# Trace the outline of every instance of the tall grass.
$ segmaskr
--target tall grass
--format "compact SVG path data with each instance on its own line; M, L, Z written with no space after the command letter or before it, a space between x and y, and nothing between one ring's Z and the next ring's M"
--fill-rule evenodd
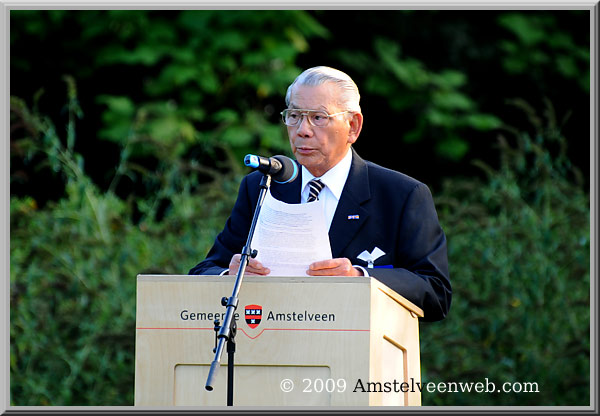
M566 155L567 139L562 135L549 102L544 115L540 115L519 99L512 103L521 108L531 121L530 132L509 130L498 140L499 168L495 169L477 162L486 173L487 180L449 179L436 200L442 224L448 237L449 261L454 292L451 313L444 322L422 325L421 346L424 381L440 382L485 381L486 376L498 389L503 382L534 382L539 384L539 393L504 394L448 393L425 394L424 404L464 405L590 405L590 195L581 185L581 175L570 163Z
M184 274L205 255L228 215L236 194L238 180L229 177L213 187L194 193L185 178L180 178L181 189L165 189L141 202L142 218L134 222L133 205L122 200L110 191L102 192L85 173L82 158L72 150L75 115L69 117L68 138L60 138L50 120L28 110L20 100L12 99L10 107L24 118L33 133L27 143L29 153L43 153L46 159L65 180L65 197L40 209L32 197L12 197L10 206L11 302L10 337L11 405L132 405L133 401L136 277L139 273ZM168 196L170 207L160 221L156 220L157 201ZM70 113L76 110L76 105L69 105Z

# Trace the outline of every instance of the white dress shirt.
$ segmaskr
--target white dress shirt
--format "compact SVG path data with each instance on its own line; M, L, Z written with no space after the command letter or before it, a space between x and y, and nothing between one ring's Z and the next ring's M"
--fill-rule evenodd
M308 184L312 179L320 179L325 186L321 191L318 196L319 201L323 201L325 220L329 230L351 167L352 159L352 152L349 148L347 153L341 161L319 178L314 177L303 165L302 168L301 203L307 203L310 191ZM352 265L362 271L364 276L369 276L368 270L360 266Z
M324 207L324 211L327 228L329 230L340 198L349 173L352 161L352 153L350 149L341 161L319 178L314 177L306 167L302 166L301 203L306 203L309 196L309 188L308 183L313 179L320 179L325 186L318 196L319 201L323 201Z

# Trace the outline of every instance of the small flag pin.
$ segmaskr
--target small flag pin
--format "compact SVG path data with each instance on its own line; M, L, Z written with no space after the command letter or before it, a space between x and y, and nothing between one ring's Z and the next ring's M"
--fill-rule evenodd
M359 219L359 215L348 215L348 220L355 220Z

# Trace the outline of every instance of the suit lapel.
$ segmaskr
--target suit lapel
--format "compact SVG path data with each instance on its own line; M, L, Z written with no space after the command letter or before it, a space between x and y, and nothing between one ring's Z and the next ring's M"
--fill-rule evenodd
M329 231L329 237L331 244L333 258L340 257L342 253L368 219L369 212L360 205L370 199L370 192L367 165L352 148L353 155L352 164Z

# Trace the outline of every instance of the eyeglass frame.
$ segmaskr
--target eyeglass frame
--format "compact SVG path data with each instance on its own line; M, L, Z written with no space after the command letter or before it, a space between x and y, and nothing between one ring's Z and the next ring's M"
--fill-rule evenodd
M351 113L353 111L347 110L333 114L329 114L324 110L299 109L292 108L288 108L283 110L280 114L282 118L282 120L286 126L295 127L302 123L301 122L302 118L306 116L310 125L314 127L327 127L329 124L329 119L336 116L347 113ZM308 112L314 112L312 113L319 112L324 113L328 119L327 124L323 126L316 126L308 116ZM296 111L300 112L300 117L295 125L290 125L285 122L284 113L287 111Z

